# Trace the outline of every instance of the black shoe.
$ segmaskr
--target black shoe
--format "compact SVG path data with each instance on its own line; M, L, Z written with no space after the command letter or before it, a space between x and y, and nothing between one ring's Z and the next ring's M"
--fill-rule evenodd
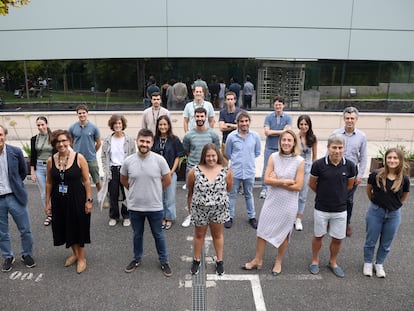
M15 258L14 257L10 257L5 259L3 264L2 269L3 272L7 272L11 271L13 267L13 263L15 262Z
M164 275L168 277L172 276L172 272L170 267L168 263L161 263L161 270L162 270Z
M251 218L250 220L249 218L249 222L251 226L253 229L257 229L257 220L255 218Z
M232 227L233 223L233 218L230 218L229 220L224 223L224 227L228 229L230 229Z
M21 259L21 261L27 266L25 267L32 268L36 266L36 264L33 258L29 255L23 255Z
M224 274L224 266L223 261L216 261L216 274L220 276Z
M136 270L136 268L140 266L142 263L142 261L141 260L137 260L135 259L131 261L129 265L125 268L125 272L128 273L130 273Z
M200 261L194 259L192 265L190 272L191 270L191 274L195 275L199 273L199 271Z

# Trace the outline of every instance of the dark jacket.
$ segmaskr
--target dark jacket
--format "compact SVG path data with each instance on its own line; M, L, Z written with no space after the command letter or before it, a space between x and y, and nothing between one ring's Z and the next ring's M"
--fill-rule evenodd
M26 206L28 201L28 197L23 181L27 175L27 165L21 149L17 147L6 144L7 159L8 165L8 174L10 186L14 195L19 203Z

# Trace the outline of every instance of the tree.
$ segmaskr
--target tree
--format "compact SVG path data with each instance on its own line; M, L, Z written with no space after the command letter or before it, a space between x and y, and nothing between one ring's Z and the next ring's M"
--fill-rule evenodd
M29 0L0 0L0 14L4 16L8 14L9 5L14 7L19 8L24 5L26 5L31 1Z

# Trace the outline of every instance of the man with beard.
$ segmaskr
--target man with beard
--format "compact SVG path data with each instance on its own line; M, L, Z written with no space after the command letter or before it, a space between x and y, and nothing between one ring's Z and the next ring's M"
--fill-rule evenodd
M214 118L215 116L214 108L210 102L204 100L205 93L203 87L200 85L195 84L193 89L194 101L187 103L184 109L183 114L183 118L184 131L185 133L195 128L195 110L200 107L205 109L208 119L208 124L210 128L214 128L215 120Z
M206 125L207 112L205 108L199 107L195 109L195 121L196 125L195 128L186 133L183 139L183 146L185 151L187 155L187 159L186 176L191 168L192 168L199 163L203 147L208 143L215 143L220 151L220 142L219 137L215 131L211 128L208 128ZM188 215L182 224L183 227L189 227L191 219L191 215Z
M261 143L260 136L255 132L249 129L251 119L249 113L246 111L240 111L236 117L237 131L234 131L229 134L226 141L225 152L226 156L230 159L231 165L231 169L233 173L233 187L229 195L230 203L230 220L225 223L225 228L230 229L232 226L235 213L235 208L237 191L241 182L243 183L244 190L244 194L249 222L253 229L257 229L257 223L254 205L253 188L255 177L256 168L255 167L255 159L260 155L261 147Z
M163 209L162 192L171 182L170 169L165 159L160 155L151 151L153 143L153 135L151 130L145 129L140 129L136 142L138 149L137 154L130 155L125 160L120 171L120 178L121 184L128 190L127 200L127 204L130 215L130 219L133 231L133 248L134 258L124 271L128 273L133 272L142 263L143 249L143 238L145 219L147 218L154 238L162 272L167 277L171 276L172 272L168 262L168 256L164 234L162 229Z

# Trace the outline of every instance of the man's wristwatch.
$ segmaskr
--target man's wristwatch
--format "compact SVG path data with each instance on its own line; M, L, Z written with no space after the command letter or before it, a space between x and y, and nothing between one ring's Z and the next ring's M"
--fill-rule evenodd
M93 203L93 198L89 198L88 197L87 202L89 202Z

